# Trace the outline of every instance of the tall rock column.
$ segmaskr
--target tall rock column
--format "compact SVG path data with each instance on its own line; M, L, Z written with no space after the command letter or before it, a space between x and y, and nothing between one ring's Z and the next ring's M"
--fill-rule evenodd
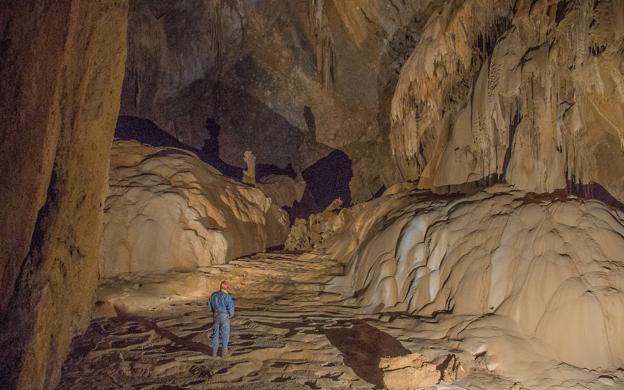
M106 190L109 155L114 128L119 109L120 95L126 57L127 0L24 0L19 2L0 1L0 119L0 247L0 380L5 388L32 389L54 388L60 378L60 369L67 355L72 337L84 331L89 322L97 279L97 258L102 225L102 207Z

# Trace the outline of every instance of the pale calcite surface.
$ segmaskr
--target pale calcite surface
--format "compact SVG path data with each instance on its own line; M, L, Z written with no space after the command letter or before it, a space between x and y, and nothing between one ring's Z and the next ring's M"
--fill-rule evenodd
M359 303L372 310L407 311L413 315L473 319L462 327L439 325L436 332L461 340L488 338L489 342L474 342L475 355L479 350L498 349L500 361L490 363L493 368L499 366L505 371L520 361L536 361L542 356L579 367L612 370L624 365L624 215L600 202L532 195L501 185L468 197L443 198L418 191L385 196L354 208L346 219L344 228L325 241L325 248L332 256L347 260L347 274L335 280L335 286L351 288ZM517 343L519 339L531 346L511 354L503 345Z
M328 230L313 252L261 254L183 272L132 274L106 280L99 288L97 318L86 335L78 339L66 367L61 389L82 385L105 389L112 383L141 386L156 382L199 389L244 388L292 389L309 387L367 389L382 387L404 389L428 386L432 389L619 389L624 384L622 338L624 259L624 214L595 200L587 201L555 194L535 195L501 184L471 195L438 195L414 189L408 184L391 188L379 198L320 218ZM210 318L205 301L223 279L231 282L238 312L233 320L232 357L212 359L209 338ZM144 160L127 152L121 162L132 167Z
M104 231L99 272L102 279L130 272L160 272L172 269L193 269L198 267L224 263L228 260L244 255L263 251L268 247L282 244L287 234L288 220L287 214L260 190L225 177L190 153L175 149L161 149L127 141L116 141L113 145L111 161L110 189L105 208Z

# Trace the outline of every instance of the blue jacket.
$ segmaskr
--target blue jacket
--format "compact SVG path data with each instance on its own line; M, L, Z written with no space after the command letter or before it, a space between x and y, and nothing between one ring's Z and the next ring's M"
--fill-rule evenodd
M234 306L232 297L226 292L221 290L213 293L210 297L208 303L208 309L216 315L221 314L226 314L231 318L234 314Z

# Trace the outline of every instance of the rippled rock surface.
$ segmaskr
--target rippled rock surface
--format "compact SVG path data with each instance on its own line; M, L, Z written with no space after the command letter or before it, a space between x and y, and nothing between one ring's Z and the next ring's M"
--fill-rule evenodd
M523 362L551 359L590 369L616 369L624 364L624 220L623 213L598 201L584 201L563 196L530 194L504 186L496 186L468 197L441 197L418 191L385 196L354 208L344 228L326 241L327 250L335 257L348 259L346 277L337 284L350 286L359 303L372 310L399 311L448 321L429 336L466 340L466 347L475 354L488 352L489 367L507 369ZM512 355L507 350L512 347L516 350Z
M111 160L110 189L105 208L104 232L100 265L100 277L105 278L128 272L160 272L171 269L192 269L213 264L220 264L240 256L263 251L268 247L281 245L285 240L288 230L288 215L259 189L227 178L189 152L172 148L162 149L126 141L116 141L113 146Z

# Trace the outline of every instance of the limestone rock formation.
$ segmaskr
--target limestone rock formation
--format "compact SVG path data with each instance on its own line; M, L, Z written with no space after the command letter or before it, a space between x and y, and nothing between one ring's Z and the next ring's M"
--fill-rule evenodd
M418 353L414 353L409 355L391 358L381 358L379 365L384 372L384 387L389 390L409 390L418 388L434 386L440 382L442 375L435 365L428 361L425 357Z
M64 367L60 390L80 388L105 389L126 386L141 388L163 383L169 386L221 390L225 387L283 389L315 388L328 389L362 389L383 388L384 371L379 366L381 358L413 357L402 368L433 364L443 381L435 389L530 389L534 390L569 389L620 389L624 387L624 372L620 369L588 369L563 363L547 353L549 347L537 338L527 338L508 317L492 313L471 315L439 311L435 316L412 316L397 307L398 312L381 312L362 305L357 301L331 291L336 275L344 275L344 261L353 261L353 257L341 257L316 251L302 254L264 253L193 272L174 272L146 275L132 274L128 278L108 280L100 287L98 298L104 317L94 321L86 334L75 339L71 356ZM363 210L370 218L351 218L369 223L372 230L360 240L345 241L343 249L368 248L358 254L368 257L373 247L389 244L377 239L374 231L394 230L397 217L419 217L415 212L421 206L433 211L440 204L447 204L465 219L471 219L468 212L478 208L478 198L446 198L403 194L390 197L373 205L359 204L353 211ZM232 282L238 311L232 322L231 357L224 359L213 359L207 337L212 320L206 311L206 300L223 279ZM476 220L489 221L488 203L484 203L485 209L465 228L463 223L446 230L448 239L466 232L463 246L454 246L455 252L447 252L446 257L461 256L457 249L472 251L470 230L479 228ZM451 275L450 279L463 276L470 279L456 295L468 301L474 298L466 291L473 280L492 281L483 261L477 261L476 270ZM584 334L588 344L606 329L589 324L591 331ZM533 228L533 234L556 234L547 224ZM539 206L540 197L520 197L527 207ZM562 318L562 330L582 322L575 318ZM480 252L466 257L466 266L480 259ZM371 280L377 280L377 268L359 271L372 273ZM447 218L441 217L429 229L445 224ZM374 211L385 203L391 206L378 214ZM522 273L518 271L508 280L515 283ZM432 243L441 252L440 241L432 239ZM606 305L604 313L618 315ZM621 284L621 275L615 274L613 280ZM616 348L621 344L614 337L612 345ZM577 201L569 200L566 206L573 206ZM520 218L510 207L510 215ZM407 229L403 240L411 238ZM498 216L499 209L489 209ZM362 292L368 295L374 287ZM495 239L487 242L495 247ZM611 211L601 205L599 210ZM396 208L398 202L406 208ZM587 227L580 223L576 229Z
M208 117L220 124L220 157L230 164L244 167L243 152L251 149L261 164L273 164L283 167L291 163L298 173L335 149L342 149L353 160L355 173L350 188L356 201L367 200L384 185L392 184L396 179L392 160L389 156L388 130L390 102L401 66L418 40L419 32L432 8L432 1L365 0L356 2L331 0L305 1L278 0L246 1L197 0L170 2L136 0L131 3L129 55L122 107L123 114L150 119L184 143L200 150L210 137L205 125Z
M306 220L299 218L296 219L291 228L285 243L285 249L290 250L310 250L319 245L328 237L343 226L344 222L344 213L340 209L342 205L342 199L337 199L328 206L327 209L320 213L313 214Z
M419 180L421 188L439 189L477 181L496 182L504 180L526 190L545 192L566 187L569 182L584 185L598 183L619 200L624 200L622 146L623 122L622 104L623 64L620 51L624 41L621 0L547 1L474 0L441 2L429 1L357 1L320 0L312 2L273 0L259 2L193 1L161 3L139 0L132 2L130 51L122 107L124 114L151 119L182 142L201 150L212 138L206 120L219 124L221 159L243 168L242 152L252 150L261 164L293 165L298 173L335 149L343 150L352 160L354 174L349 185L355 202L369 199L380 190L402 180Z
M100 317L74 347L63 388L194 386L219 389L225 384L323 388L369 388L373 386L408 387L460 380L462 366L477 388L620 388L624 387L624 90L624 0L261 0L130 0L0 0L0 384L0 388L55 389L72 337L87 330L99 275L106 279L101 287ZM239 286L243 314L232 322L242 331L232 338L241 354L224 361L213 361L201 338L211 322L205 311L206 296L226 276ZM142 121L152 137L193 150L238 178L246 162L245 185L225 177L184 150L115 142L110 163L111 133L121 105L127 127ZM322 210L340 195L350 210L337 203L305 220L296 219L285 248L312 251L304 254L282 253L228 261L284 243L288 229L287 206L293 218ZM603 190L621 209L575 196ZM255 155L259 170L301 177L305 182L285 176L255 177ZM105 192L110 166L109 197Z
M489 366L503 368L524 361L536 361L542 356L576 366L594 369L616 369L624 364L624 254L624 214L599 202L552 196L539 196L502 186L498 186L468 197L444 198L421 192L414 192L385 196L360 206L348 217L344 227L325 242L324 248L334 257L348 259L347 277L336 279L336 285L349 287L359 303L375 310L406 311L414 315L438 318L454 318L454 324L439 325L436 332L458 340L478 338L471 347L476 355L488 351L496 356ZM519 339L526 344L511 355L506 350ZM466 325L458 326L459 318L468 319Z
M97 280L97 258L111 139L118 113L126 52L127 4L126 0L62 0L47 2L26 0L18 2L4 1L0 3L0 116L2 120L0 131L0 352L0 382L4 389L54 389L60 377L60 368L68 352L71 338L85 330L89 322Z
M312 239L308 225L307 220L296 218L290 229L289 234L284 245L284 248L289 251L306 250L311 250L313 247Z
M116 141L113 145L111 159L110 189L105 208L104 231L99 271L102 278L107 278L130 272L161 272L173 269L193 269L214 264L221 264L236 257L262 251L269 247L281 245L285 240L288 229L288 215L260 190L240 183L219 174L216 170L188 152L171 148L156 148L129 141Z
M281 207L292 207L295 202L301 201L303 196L306 183L302 180L283 175L270 175L263 178L258 182L256 183L256 187L260 189L268 196L272 199L275 204Z
M430 17L422 31L421 39L403 68L393 97L391 145L404 179L418 180L420 187L434 189L476 181L505 181L527 191L546 192L564 188L570 183L585 185L598 183L617 199L624 200L624 142L624 61L622 54L624 43L624 3L620 1L509 1L471 0L460 2L447 2Z
M249 151L245 151L244 156L244 160L247 167L243 172L243 176L242 181L247 184L254 185L256 184L256 158L253 153L254 152Z

